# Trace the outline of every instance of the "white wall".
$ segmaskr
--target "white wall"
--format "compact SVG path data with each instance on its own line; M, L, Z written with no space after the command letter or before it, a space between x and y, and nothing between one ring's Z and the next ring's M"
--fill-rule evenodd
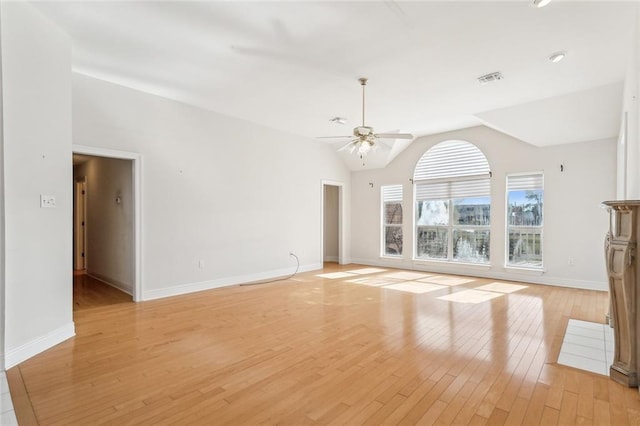
M640 108L638 104L640 100L640 3L637 7L636 28L628 48L628 62L624 85L622 108L623 112L621 130L626 130L626 141L621 137L618 141L617 199L640 199Z
M324 250L324 261L337 262L339 261L339 240L338 236L339 230L339 187L332 185L325 185L324 190L324 240L323 244Z
M299 256L302 270L320 268L322 264L321 235L323 179L345 183L345 197L349 197L350 173L328 145L127 88L82 75L75 74L73 80L73 136L75 144L140 153L142 157L142 238L143 300L287 274L295 269L295 260L288 255L291 250Z
M4 361L5 347L4 343L5 327L5 234L5 220L4 197L4 141L3 118L3 88L2 73L0 72L0 369L4 369L5 362ZM0 7L0 70L2 69L2 7Z
M87 244L85 251L87 273L111 284L130 294L133 294L135 267L133 189L133 180L132 161L112 158L93 157L77 167L76 177L86 177L86 226ZM118 196L120 203L115 202Z
M607 214L600 206L600 202L615 197L616 142L612 140L563 145L541 148L530 145L483 126L419 138L385 169L353 173L351 207L353 216L359 219L352 222L352 260L360 263L509 279L576 287L606 289L606 276L604 264L603 243L608 224ZM414 234L411 215L407 215L403 230L406 249L402 260L380 258L380 185L404 184L404 212L413 212L413 186L409 180L420 157L436 143L453 139L464 140L475 144L485 153L492 171L491 262L490 267L455 265L439 262L413 261ZM544 218L544 274L504 269L505 249L505 197L506 175L513 172L544 171L545 183ZM575 259L575 265L569 266L569 258ZM564 165L564 172L560 172L560 164ZM372 189L369 182L375 183Z
M72 308L72 241L71 94L71 45L67 36L28 3L1 2L2 57L4 118L5 238L5 343L7 368L73 335ZM56 208L40 208L40 194L56 196Z

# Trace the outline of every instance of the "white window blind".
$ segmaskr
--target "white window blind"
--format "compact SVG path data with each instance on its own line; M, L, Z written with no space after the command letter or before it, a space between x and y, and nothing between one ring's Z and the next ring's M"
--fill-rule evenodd
M416 184L416 201L443 199L466 198L475 197L490 196L490 179L480 179L457 181L450 181L433 183L423 182Z
M403 197L403 189L402 185L389 185L387 186L382 186L382 199L383 203L390 202L401 202Z
M528 190L543 190L543 174L531 174L529 175L523 175L507 176L507 191Z
M427 151L418 162L414 171L414 182L423 180L440 179L446 179L454 177L471 176L489 176L490 170L488 162L485 156L475 145L464 141L453 140L439 143Z

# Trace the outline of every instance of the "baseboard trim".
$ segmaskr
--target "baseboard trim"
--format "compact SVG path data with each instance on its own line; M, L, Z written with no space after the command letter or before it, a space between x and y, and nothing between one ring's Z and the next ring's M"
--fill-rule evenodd
M239 276L219 278L219 279L183 284L161 289L156 289L143 291L142 300L146 301L209 290L217 288L261 281L286 277L293 273L292 268L287 268ZM322 263L316 263L312 264L299 266L298 272L304 272L321 269L323 267Z
M337 262L339 261L339 257L337 256L325 256L324 259L325 262Z
M75 336L75 326L73 322L70 322L48 333L22 345L16 348L8 350L6 353L4 361L4 366L5 370L11 368L20 363L58 344L74 336Z
M119 281L103 275L98 273L86 271L88 276L117 289L132 296L134 295L132 291L131 286Z
M436 273L465 275L483 278L495 279L527 283L548 285L562 287L601 291L608 291L608 283L606 282L583 280L534 274L526 271L520 274L506 271L496 271L489 269L485 266L480 266L476 268L472 266L460 265L443 265L439 264L429 265L403 262L403 263L382 260L358 259L352 259L353 263L371 266L396 268Z

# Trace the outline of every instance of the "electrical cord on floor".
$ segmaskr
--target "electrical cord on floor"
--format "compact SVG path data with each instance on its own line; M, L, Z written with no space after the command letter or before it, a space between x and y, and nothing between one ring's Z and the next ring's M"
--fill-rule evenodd
M271 283L288 280L292 278L298 273L300 264L298 256L292 252L288 254L296 259L296 268L294 272L290 275L286 277L278 278L266 281L260 281L238 284L241 286L245 286L263 284Z

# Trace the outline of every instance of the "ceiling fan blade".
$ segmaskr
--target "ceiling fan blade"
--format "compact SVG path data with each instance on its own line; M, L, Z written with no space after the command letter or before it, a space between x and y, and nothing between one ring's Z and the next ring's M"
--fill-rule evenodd
M354 136L352 135L348 135L344 136L325 136L315 137L315 139L342 139L351 138Z
M385 150L389 150L392 148L387 145L383 143L375 143L372 147L374 151L379 149L385 151Z
M336 151L336 152L340 152L348 148L349 146L349 145L353 144L353 141L349 141L349 142L345 144Z
M412 139L415 137L411 134L405 133L378 133L380 134L375 134L376 138L389 139Z

